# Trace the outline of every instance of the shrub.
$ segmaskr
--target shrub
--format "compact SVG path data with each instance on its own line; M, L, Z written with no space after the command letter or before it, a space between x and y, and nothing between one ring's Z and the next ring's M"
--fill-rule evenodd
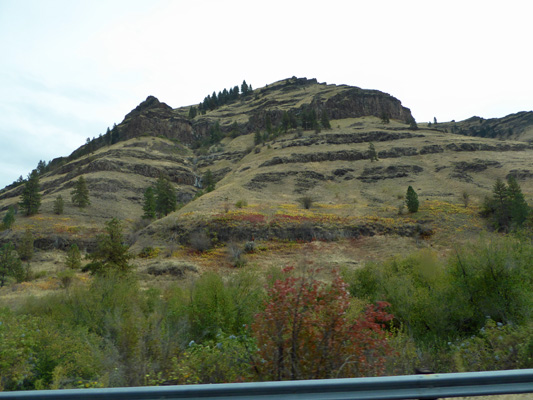
M314 201L313 197L311 196L304 196L300 198L299 197L298 202L306 209L310 209Z
M497 323L489 318L476 336L473 336L460 342L454 343L451 347L456 370L463 372L495 370L507 370L533 367L533 326L530 322L527 326L519 327L512 325L507 325L500 322Z
M245 335L236 336L219 333L214 340L210 340L200 344L192 340L185 351L179 357L173 357L169 371L148 383L152 384L206 384L236 382L251 380L253 372L250 360L251 352L256 348L253 340Z
M230 242L227 246L227 251L228 257L230 264L234 267L242 267L246 264L246 260L243 256L243 250L239 244L235 242Z
M256 248L255 241L249 241L245 243L244 248L244 252L247 253L251 253L255 252Z
M147 246L145 246L138 255L139 256L137 257L150 259L155 258L160 254L161 249L157 247Z
M70 287L71 284L75 276L75 272L71 269L67 269L58 272L57 275L61 283L61 287L66 288Z
M235 204L235 207L239 209L244 208L242 207L247 207L248 205L247 201L244 199L240 199L242 200L238 200Z
M196 231L191 234L190 239L190 244L193 249L200 252L203 252L210 249L212 246L212 242L209 236L204 230L199 230L201 231Z
M380 303L376 306L370 305L362 315L355 319L351 319L350 300L346 284L338 275L334 275L330 286L312 276L318 271L309 271L307 275L296 276L291 268L286 268L282 278L275 281L267 291L264 311L256 315L252 329L253 335L256 339L259 353L254 365L261 379L273 380L316 379L338 377L374 375L383 372L385 355L390 352L386 339L388 335L383 329L385 323L393 317L384 311L387 303Z

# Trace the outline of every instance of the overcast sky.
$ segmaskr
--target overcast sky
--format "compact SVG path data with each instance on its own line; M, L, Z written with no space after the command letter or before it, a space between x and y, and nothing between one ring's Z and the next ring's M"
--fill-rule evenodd
M401 100L412 112L417 122L460 120L476 115L487 118L533 109L532 42L531 19L533 4L530 0L483 1L341 0L226 1L222 0L142 0L0 0L0 188L28 174L40 161L67 155L91 138L103 133L151 94L175 108L200 102L207 94L241 84L244 79L255 88L292 76L314 78L321 82L350 85L387 92Z

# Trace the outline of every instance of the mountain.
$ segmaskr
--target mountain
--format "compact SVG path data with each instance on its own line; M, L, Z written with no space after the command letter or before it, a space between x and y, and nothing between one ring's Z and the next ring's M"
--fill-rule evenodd
M293 77L260 88L192 117L190 109L199 110L201 105L173 108L151 95L125 116L124 120L105 135L82 146L69 156L53 160L40 177L42 200L40 213L29 218L18 215L14 227L1 233L0 241L17 240L29 226L36 237L35 245L44 250L65 249L74 242L90 252L105 222L114 216L122 220L134 251L159 245L171 257L203 240L210 247L223 246L230 242L281 240L309 241L319 239L331 244L333 240L387 237L388 244L379 246L384 256L423 238L438 246L449 247L451 241L478 234L483 228L475 209L490 192L496 178L517 176L527 199L533 192L533 149L529 142L532 130L532 113L521 113L496 120L469 119L465 121L416 126L410 110L390 94L350 86L319 83L315 80ZM141 219L144 192L161 175L167 176L175 187L181 208L176 212L149 224ZM79 176L85 176L90 193L91 205L83 210L70 203L70 192ZM0 191L0 213L17 204L24 186L14 184ZM409 215L403 208L405 191L411 184L421 200L420 213ZM203 179L209 170L217 183L214 191L206 194ZM53 203L59 194L66 201L63 215L53 214ZM379 160L372 162L369 149L372 142ZM299 204L307 196L312 208L306 209ZM492 134L478 134L481 128Z

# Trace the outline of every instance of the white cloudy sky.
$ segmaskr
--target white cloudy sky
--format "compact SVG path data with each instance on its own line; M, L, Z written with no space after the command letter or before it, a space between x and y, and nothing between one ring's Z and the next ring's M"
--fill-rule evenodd
M398 98L411 110L417 121L464 119L474 115L490 118L533 109L531 0L445 0L327 0L272 0L265 2L238 0L76 0L0 0L0 188L28 174L40 161L67 155L90 138L104 132L150 94L174 107L198 103L209 93L240 84L244 79L255 88L292 76L316 78L321 82L352 85L387 92Z

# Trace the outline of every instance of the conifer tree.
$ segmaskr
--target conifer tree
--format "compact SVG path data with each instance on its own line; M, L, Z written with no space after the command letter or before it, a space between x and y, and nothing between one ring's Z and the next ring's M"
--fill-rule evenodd
M38 163L37 167L37 171L39 175L40 175L46 172L47 168L46 162L42 160L41 159Z
M89 191L87 187L86 181L84 177L80 176L76 182L74 188L71 192L71 199L74 205L79 206L77 207L83 208L90 205L89 195Z
M105 274L114 271L121 273L125 273L130 271L132 267L128 262L133 256L128 253L129 246L123 243L122 226L118 219L114 218L107 222L105 230L106 234L98 236L97 250L88 257L93 261L84 268L83 271L88 271L94 274Z
M513 225L517 226L521 226L525 221L530 213L530 209L526 201L519 185L515 177L513 176L509 176L507 182L508 183L507 190L509 198L509 205L510 209L509 212L511 221Z
M371 162L379 160L377 154L374 144L372 142L369 144L368 155Z
M414 213L418 211L419 205L418 196L414 189L410 185L407 190L406 199L406 204L408 209L410 213Z
M176 204L177 200L175 191L167 177L161 176L157 180L155 189L156 207L156 213L158 217L163 217L176 210Z
M116 143L120 140L120 136L118 128L116 124L115 123L111 131L111 144L115 144Z
M249 89L248 85L244 79L243 82L241 86L241 92L243 96L247 94Z
M282 128L284 133L288 133L287 132L290 126L290 122L291 124L289 113L286 111L284 111L282 115Z
M509 225L510 221L509 208L508 196L508 192L507 188L505 184L502 180L498 178L493 187L493 195L494 209L495 225L500 229L506 229Z
M7 277L12 276L19 282L24 279L24 270L22 266L21 262L15 249L12 243L8 242L0 248L0 287L3 287L5 283Z
M64 208L64 201L61 195L58 195L54 202L53 207L53 212L58 215L59 215L63 214Z
M33 170L29 175L24 187L22 194L22 199L19 205L23 209L26 216L30 216L38 213L41 203L41 196L39 193L40 186L39 181L39 176L37 170Z
M240 129L238 124L235 120L231 126L231 137L234 138L238 137L240 134Z
M34 237L30 229L27 228L23 236L20 244L17 251L21 260L25 261L29 261L33 258L34 248Z
M2 221L3 227L3 229L10 229L13 224L15 220L15 210L13 206L10 206Z
M78 246L74 243L75 244L72 244L67 253L67 256L65 262L67 268L75 270L79 269L81 266L81 254Z
M495 228L500 231L507 231L512 228L522 226L530 213L530 209L525 199L518 183L514 177L510 176L508 179L508 185L498 178L493 187L492 196L485 199L483 206L482 215L492 218L492 222Z
M144 219L148 219L150 220L155 219L156 215L156 200L153 188L152 187L148 187L145 191L144 193L144 197L143 208L144 213L142 217Z
M254 143L255 145L259 145L262 141L263 139L261 134L260 131L256 131L255 135L254 136Z
M326 109L324 109L322 110L321 119L321 123L323 128L326 129L331 129L331 125L329 119Z
M265 120L265 128L268 134L271 134L272 132L272 124L270 114L267 114Z
M215 188L215 181L212 173L210 169L208 169L204 175L202 179L203 186L205 187L207 192L212 192Z

